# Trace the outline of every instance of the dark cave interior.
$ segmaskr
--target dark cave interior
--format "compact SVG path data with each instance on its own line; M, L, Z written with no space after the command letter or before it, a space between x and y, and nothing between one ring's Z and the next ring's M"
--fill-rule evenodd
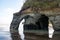
M41 15L41 16L37 21L35 25L34 24L24 25L24 30L48 30L48 20L49 20L48 16L44 15Z

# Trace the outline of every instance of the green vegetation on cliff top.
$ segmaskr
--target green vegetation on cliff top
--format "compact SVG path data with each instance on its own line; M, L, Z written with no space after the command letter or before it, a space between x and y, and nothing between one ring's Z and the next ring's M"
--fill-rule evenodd
M29 6L33 8L33 7L38 8L44 8L42 9L52 8L59 7L60 3L60 0L27 0L24 5L23 8L28 7Z

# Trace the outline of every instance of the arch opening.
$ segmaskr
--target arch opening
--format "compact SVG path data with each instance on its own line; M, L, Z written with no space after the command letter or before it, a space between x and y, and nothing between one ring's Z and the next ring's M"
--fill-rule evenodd
M41 15L39 19L34 23L36 24L31 24L33 23L25 25L24 26L24 30L48 30L48 20L49 20L48 16L44 15Z
M24 18L25 19L24 27L23 28L25 32L25 30L48 30L48 20L50 19L48 18L49 17L43 14L43 15L39 15L39 16L37 16L37 17L36 16L30 16L30 15L27 15L21 18L21 17L14 15L14 17L17 17L15 19L13 18L13 20L10 27L10 30L12 32L14 31L15 32L15 31L18 31L18 28L19 28L19 23L20 23L20 21ZM38 18L37 20L36 18ZM19 18L18 17L19 17ZM36 18L35 17L36 17ZM35 19L34 18L35 18Z

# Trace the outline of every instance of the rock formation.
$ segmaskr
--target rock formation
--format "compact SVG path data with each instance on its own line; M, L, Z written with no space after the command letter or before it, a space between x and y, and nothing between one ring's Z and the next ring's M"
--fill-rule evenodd
M40 21L45 20L46 19L47 21L45 21L45 23L47 22L48 23L48 20L52 21L53 24L54 25L54 28L55 30L60 30L60 21L59 20L60 20L60 1L59 0L27 0L24 4L22 8L19 12L13 14L13 20L12 19L11 26L10 26L10 30L13 32L13 31L18 31L19 24L20 22L23 18L27 18L28 21L25 22L25 24L28 24L32 22L33 24L36 24L37 23L36 27L37 25L40 26L36 20L38 20L40 18ZM47 17L47 18L45 18L42 15L45 15L45 17ZM43 22L40 22L41 24L43 24ZM31 18L30 16L32 16ZM46 24L44 24L45 26ZM35 25L32 25L35 26ZM35 18L33 19L33 18ZM31 21L29 22L29 21ZM48 24L47 25L48 26ZM25 27L24 27L26 29ZM29 18L28 17L29 17ZM25 25L26 26L26 25ZM30 26L31 26L31 25ZM38 27L37 28L38 28ZM43 28L43 27L42 28Z

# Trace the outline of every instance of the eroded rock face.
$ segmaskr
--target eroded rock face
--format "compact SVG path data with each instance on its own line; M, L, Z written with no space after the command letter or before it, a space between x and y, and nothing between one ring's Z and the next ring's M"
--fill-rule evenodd
M49 17L49 21L50 19L53 23L55 31L56 30L60 30L60 15L55 15L57 16L53 16Z
M11 22L10 30L12 30L12 31L18 31L18 28L20 23L23 18L25 19L25 23L24 23L24 30L28 30L28 29L35 29L35 30L38 30L38 29L48 29L48 20L52 21L53 24L54 26L54 29L58 30L59 29L60 30L60 21L59 20L60 20L60 15L59 16L54 14L60 14L59 5L58 4L59 1L53 0L50 1L50 0L47 1L47 0L44 0L42 1L42 0L27 0L24 4L22 8L21 11L19 11L19 12L14 14L12 22ZM52 16L49 16L49 15L52 15ZM29 27L26 27L26 26L29 26ZM41 15L43 14L44 16ZM50 11L49 9L51 9ZM41 5L41 4L43 4ZM53 9L53 8L55 8ZM56 8L58 8L56 9ZM56 3L57 2L57 3ZM49 5L48 4L49 4ZM47 10L48 9L48 10ZM58 10L57 10L58 9ZM45 11L44 10L45 10ZM48 10L49 10L49 11ZM47 15L47 16L46 16Z
M33 13L33 15L31 14L26 14L18 15L14 14L13 19L11 23L10 29L12 32L15 31L13 32L18 31L19 24L23 18L25 19L24 28L24 30L35 30L46 29L44 30L48 29L48 17L44 15L38 14Z
M46 29L48 28L48 19L51 20L54 26L55 31L56 30L60 30L60 15L51 16L47 17L47 16L44 17L40 14L33 14L35 13L31 14L22 14L18 15L18 13L16 14L14 14L13 19L11 23L10 29L12 32L15 31L13 32L18 31L19 25L21 21L23 18L27 20L25 21L24 26L24 30L33 30L31 29L35 30ZM45 20L46 20L46 21L45 22Z

